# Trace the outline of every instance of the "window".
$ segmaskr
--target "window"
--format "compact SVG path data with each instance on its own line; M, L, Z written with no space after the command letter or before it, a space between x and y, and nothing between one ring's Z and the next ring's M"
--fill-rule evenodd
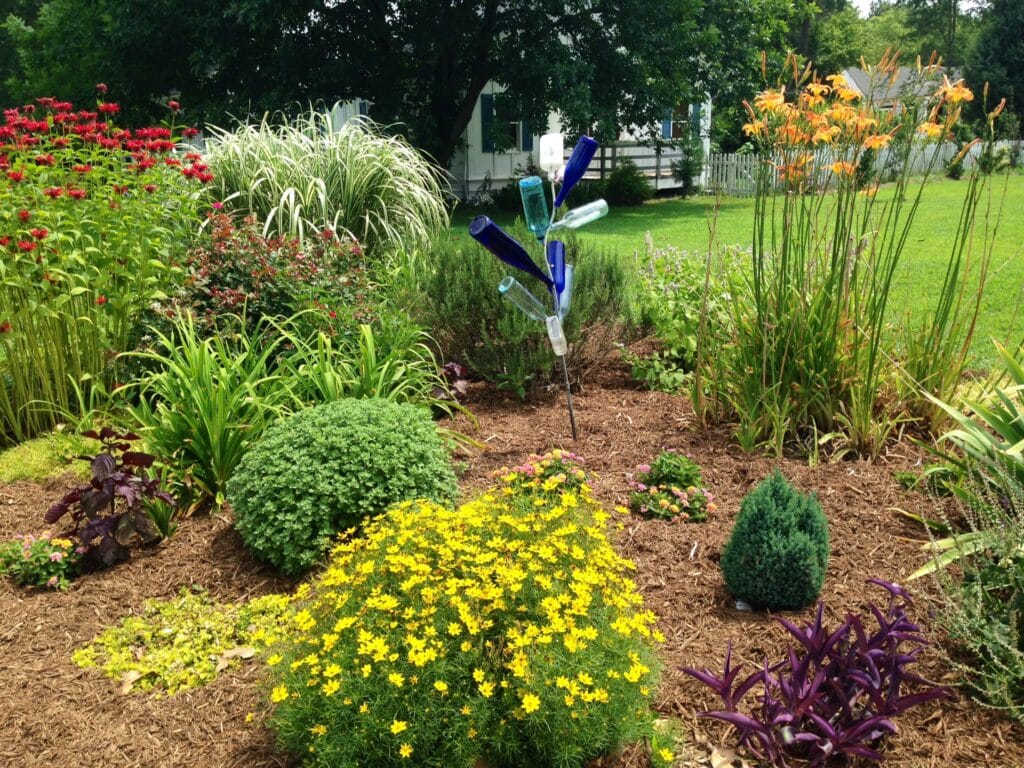
M368 102L365 100L359 100L358 103L358 114L364 117L368 115Z
M527 152L533 150L533 139L532 130L528 124L522 121L501 120L500 116L496 115L494 94L482 94L480 98L481 120L481 143L482 151L486 153L493 153L497 151L522 151ZM506 149L500 150L495 150L496 139L498 144Z
M663 139L680 139L688 136L699 137L700 133L701 111L701 104L693 104L681 103L668 112L662 122L661 135Z

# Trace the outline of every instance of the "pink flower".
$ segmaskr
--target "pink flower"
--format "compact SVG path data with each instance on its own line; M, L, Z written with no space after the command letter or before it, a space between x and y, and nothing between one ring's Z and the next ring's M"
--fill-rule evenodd
M55 575L48 580L46 585L51 588L57 587L58 583L58 579Z
M217 201L212 204L212 207L216 210L221 210L225 207L224 206L223 202Z
M61 562L64 556L62 552L58 551L50 552L49 558L51 562Z

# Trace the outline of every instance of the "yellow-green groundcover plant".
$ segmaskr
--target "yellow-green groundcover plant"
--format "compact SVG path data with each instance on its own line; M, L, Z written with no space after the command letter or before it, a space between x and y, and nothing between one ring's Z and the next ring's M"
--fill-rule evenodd
M498 486L455 510L425 501L405 502L365 527L363 535L347 537L334 550L328 567L315 582L300 589L291 628L270 650L272 718L281 745L313 766L431 766L446 767L577 766L651 733L650 702L657 676L653 645L663 640L629 575L635 566L614 552L606 535L607 514L598 506L572 456L556 452L504 473Z

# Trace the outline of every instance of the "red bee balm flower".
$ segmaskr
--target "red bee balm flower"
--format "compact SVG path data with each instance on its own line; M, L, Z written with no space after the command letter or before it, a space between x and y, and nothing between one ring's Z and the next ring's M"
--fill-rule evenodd
M95 87L98 93L105 94L108 92L108 86L104 83L97 83Z
M167 105L172 111L176 111L180 110L180 103L174 100L169 100Z
M106 304L108 300L106 296L102 294L96 298L95 303L101 306Z
M84 199L87 195L86 190L82 189L68 189L67 194L72 198L78 200Z
M19 241L17 246L19 250L27 253L34 251L37 247L37 243L30 241Z
M53 199L60 197L63 193L63 189L59 187L52 187L44 189L44 195Z
M19 171L10 171L6 174L10 180L15 183L18 183L24 180L25 176L23 172Z
M114 114L120 111L120 106L116 103L100 103L97 107L98 112L105 114Z
M23 222L27 222L31 217L31 213L27 210L23 209L18 212L19 219Z
M29 231L31 235L38 240L43 240L49 235L48 231L44 228L35 228Z
M55 157L51 154L47 154L35 157L35 164L42 166L53 166L55 163Z

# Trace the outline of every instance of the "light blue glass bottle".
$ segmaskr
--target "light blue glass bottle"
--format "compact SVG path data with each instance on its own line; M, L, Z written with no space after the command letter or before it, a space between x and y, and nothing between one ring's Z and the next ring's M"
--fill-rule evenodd
M550 223L549 212L544 192L542 179L537 176L531 176L520 180L519 186L524 214L528 229L535 234L539 241L543 239Z

